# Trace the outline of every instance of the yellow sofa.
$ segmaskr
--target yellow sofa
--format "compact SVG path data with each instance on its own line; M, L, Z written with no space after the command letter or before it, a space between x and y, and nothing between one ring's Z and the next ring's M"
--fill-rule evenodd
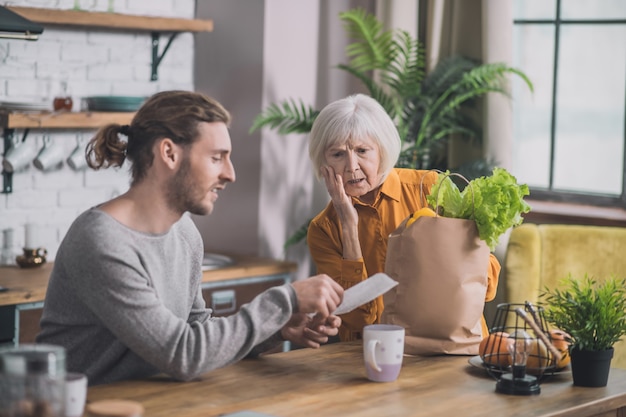
M583 278L586 273L600 281L613 274L621 278L626 278L626 228L605 226L544 224L524 223L512 230L507 246L503 268L505 283L505 298L507 303L539 302L539 294L546 288L553 288L558 285L558 281L571 273L575 277ZM615 344L615 351L611 366L626 369L626 339Z

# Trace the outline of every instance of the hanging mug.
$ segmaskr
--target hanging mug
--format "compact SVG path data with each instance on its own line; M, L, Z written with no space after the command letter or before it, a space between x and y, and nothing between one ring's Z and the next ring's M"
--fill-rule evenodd
M77 136L76 142L77 142L76 146L66 160L66 163L75 171L79 171L84 170L87 166L87 162L85 154L85 149L82 137Z
M16 137L14 137L10 146L6 151L2 162L2 166L5 171L9 173L16 172L28 166L32 159L35 153L35 149L30 144L23 141Z
M59 144L52 142L49 136L44 136L44 145L39 152L33 163L38 170L46 171L57 168L62 164L64 157L63 147Z

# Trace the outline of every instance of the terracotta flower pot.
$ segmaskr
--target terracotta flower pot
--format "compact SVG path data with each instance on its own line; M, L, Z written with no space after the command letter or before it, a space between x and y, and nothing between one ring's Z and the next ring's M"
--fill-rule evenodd
M571 363L573 383L575 386L590 387L602 387L607 385L611 361L615 350L611 347L610 349L597 351L591 351L575 349L571 349Z

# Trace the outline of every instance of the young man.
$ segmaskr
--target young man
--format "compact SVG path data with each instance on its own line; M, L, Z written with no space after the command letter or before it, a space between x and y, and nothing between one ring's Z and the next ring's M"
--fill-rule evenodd
M202 94L183 91L168 91L155 94L141 107L129 125L110 124L99 131L87 146L88 165L94 169L121 166L127 159L131 164L131 185L126 193L81 214L70 227L58 251L48 287L38 342L64 346L67 351L67 370L86 373L91 385L147 376L163 372L177 379L186 380L275 346L283 340L314 348L336 334L341 320L331 314L342 301L343 289L325 274L268 289L230 317L214 318L206 307L200 289L203 246L201 236L187 213L206 215L211 213L218 196L228 183L235 181L235 171L230 159L229 114L219 103Z

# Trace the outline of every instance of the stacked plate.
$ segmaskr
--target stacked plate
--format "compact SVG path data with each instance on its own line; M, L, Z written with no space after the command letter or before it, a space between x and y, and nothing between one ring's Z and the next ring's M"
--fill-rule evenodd
M52 103L46 100L41 99L39 100L28 100L6 99L0 98L0 109L22 111L52 111Z
M91 96L83 98L87 105L87 110L93 111L129 112L136 111L142 105L146 98L141 96Z

